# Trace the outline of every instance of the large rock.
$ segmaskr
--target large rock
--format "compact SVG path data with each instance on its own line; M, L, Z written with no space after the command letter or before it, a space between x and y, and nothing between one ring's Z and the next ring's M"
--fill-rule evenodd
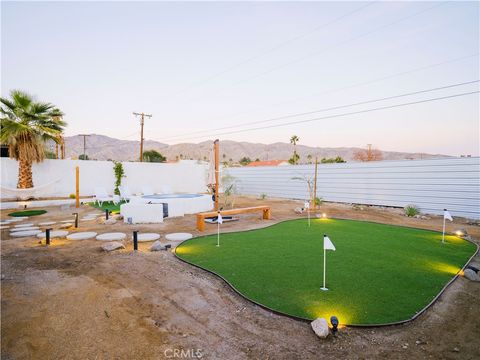
M165 246L161 244L162 243L158 240L156 241L155 241L152 245L150 249L152 251L157 251L166 250Z
M113 251L119 249L124 249L125 247L122 243L113 241L113 242L106 243L106 244L102 246L102 248L103 250L108 252Z
M117 223L117 220L113 218L109 218L108 220L104 220L103 223L103 224L108 225L112 225Z
M329 334L330 333L328 323L326 319L324 318L317 318L317 319L312 322L311 321L311 326L316 335L321 338L326 338Z
M466 268L464 272L464 277L472 281L480 281L480 277L479 276L474 270Z
M296 207L294 210L295 213L297 214L301 214L303 213L303 209L299 207Z

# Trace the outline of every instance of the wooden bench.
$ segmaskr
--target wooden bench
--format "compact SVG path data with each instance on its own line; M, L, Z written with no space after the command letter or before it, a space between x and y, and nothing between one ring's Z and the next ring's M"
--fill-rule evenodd
M271 213L269 206L257 206L255 207L240 208L234 209L224 210L220 211L222 216L227 216L247 213L251 213L261 211L263 214L263 219L270 219ZM206 212L197 214L197 227L198 231L205 231L205 218L215 217L219 214L215 210L210 212Z

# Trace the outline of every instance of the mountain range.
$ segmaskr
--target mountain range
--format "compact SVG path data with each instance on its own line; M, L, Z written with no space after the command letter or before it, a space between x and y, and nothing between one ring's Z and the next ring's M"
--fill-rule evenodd
M225 140L220 142L220 160L236 163L243 157L247 157L253 160L275 160L289 159L293 154L293 144L280 142L269 144L254 143ZM90 134L86 139L86 153L90 159L103 160L132 161L137 160L139 156L139 141L122 140L96 134ZM150 140L144 140L144 150L156 150L166 157L169 161L176 160L180 158L184 159L205 160L209 159L210 152L212 148L212 141L206 141L198 143L183 143L170 145ZM337 148L323 147L313 147L297 144L296 150L300 157L300 163L307 162L310 158L330 158L339 156L348 162L354 161L354 153L361 149L353 147L341 147ZM447 155L435 154L383 151L383 160L426 159L448 157ZM83 153L83 136L77 135L65 138L66 158L76 158Z

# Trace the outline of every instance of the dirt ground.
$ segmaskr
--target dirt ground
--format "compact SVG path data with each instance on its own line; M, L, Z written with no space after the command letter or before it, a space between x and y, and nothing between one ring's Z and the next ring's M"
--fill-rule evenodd
M380 358L403 359L480 359L480 285L460 276L444 293L434 305L416 320L405 325L379 328L343 328L337 336L321 340L316 337L308 323L273 314L243 299L218 278L178 260L171 251L149 252L150 243L140 243L140 251L133 253L130 233L135 229L162 233L185 231L197 235L194 215L182 218L168 219L162 225L105 225L92 221L81 221L79 231L93 230L98 232L123 231L129 234L125 250L107 253L100 250L101 242L94 240L78 241L56 240L48 247L38 244L34 238L10 239L8 230L2 230L1 253L1 345L2 359L164 359L172 358L237 359L365 359ZM400 210L369 207L355 208L349 205L326 204L320 209L331 217L358 219L437 230L442 227L442 219L436 216L426 220L406 218ZM224 231L263 227L282 220L299 217L293 211L301 202L270 199L261 200L245 197L237 201L238 207L268 203L272 208L272 220L262 220L259 214L243 215L240 221L223 224ZM50 207L47 214L30 218L27 222L69 219L74 208ZM466 225L464 219L456 219L454 224L448 223L448 229L465 228L477 243L480 238L480 226ZM96 211L84 205L80 210L80 215ZM207 224L207 234L217 228ZM1 211L2 220L7 218L7 211ZM480 264L478 255L473 261Z

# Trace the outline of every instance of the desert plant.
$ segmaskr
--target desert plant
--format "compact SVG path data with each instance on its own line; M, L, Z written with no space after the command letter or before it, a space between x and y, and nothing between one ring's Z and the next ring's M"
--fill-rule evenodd
M266 199L267 198L267 194L265 193L263 193L259 195L259 199L262 200Z
M404 207L404 211L406 216L409 217L413 217L419 214L420 214L420 212L419 208L415 205L408 205Z
M70 200L71 199L75 199L76 197L77 196L73 193L69 195Z
M0 98L0 114L1 118L0 143L8 145L10 157L16 159L19 163L18 179L17 188L24 189L33 187L32 168L32 163L37 162L42 162L45 158L45 142L50 140L56 143L61 143L61 135L66 124L62 119L63 113L53 105L49 103L39 102L35 101L33 97L26 93L18 90L13 90L10 94L10 99L4 98Z
M221 181L223 189L224 205L225 208L229 205L232 209L234 206L235 202L238 191L237 185L238 183L237 179L231 175L227 174L227 175L222 176Z
M296 150L296 146L300 139L299 138L297 135L293 135L290 139L290 143L293 144L294 148L294 151L292 157L289 161L290 162L295 165L297 164L300 157L297 153Z
M114 161L114 165L113 167L115 175L115 185L114 192L116 195L120 195L120 192L119 187L121 186L122 178L126 176L125 175L123 165L121 162Z
M314 202L316 206L319 206L323 203L323 199L320 197L316 197Z
M154 162L161 163L166 161L167 160L165 156L162 155L162 154L155 150L147 150L143 152L143 160L146 162Z

